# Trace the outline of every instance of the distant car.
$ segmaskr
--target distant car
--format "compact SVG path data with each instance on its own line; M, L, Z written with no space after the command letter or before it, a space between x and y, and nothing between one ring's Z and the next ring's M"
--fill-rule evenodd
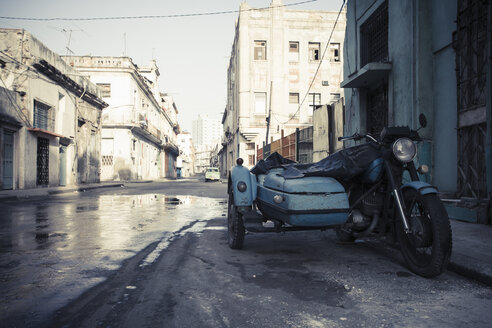
M218 168L214 167L209 167L211 168L207 168L205 175L205 181L219 181L220 179L220 173Z

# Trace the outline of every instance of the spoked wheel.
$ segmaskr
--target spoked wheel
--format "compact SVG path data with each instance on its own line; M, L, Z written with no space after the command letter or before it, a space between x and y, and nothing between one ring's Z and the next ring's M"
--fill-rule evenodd
M442 203L436 194L432 194L422 195L418 192L414 190L406 190L403 196L405 202L407 219L411 230L411 233L405 233L400 218L397 218L397 232L402 254L406 263L413 272L424 277L434 277L440 274L446 269L451 255L452 245L452 234L449 219L446 211Z
M237 208L234 204L233 191L232 193L232 189L229 193L228 204L228 243L231 249L242 249L244 242L245 230L241 215L238 211Z

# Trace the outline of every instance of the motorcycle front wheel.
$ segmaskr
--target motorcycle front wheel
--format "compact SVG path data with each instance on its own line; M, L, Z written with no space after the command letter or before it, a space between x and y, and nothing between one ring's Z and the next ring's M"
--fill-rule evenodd
M449 219L446 211L442 203L436 194L430 194L422 195L414 189L404 191L403 198L405 203L407 219L410 227L411 233L405 233L400 217L397 220L397 235L403 257L411 271L421 276L429 278L437 276L445 270L449 262L452 248L452 234Z
M238 211L234 203L234 196L232 190L229 192L228 205L228 232L227 234L229 247L233 249L241 249L243 248L245 232L245 228L242 220L241 215Z

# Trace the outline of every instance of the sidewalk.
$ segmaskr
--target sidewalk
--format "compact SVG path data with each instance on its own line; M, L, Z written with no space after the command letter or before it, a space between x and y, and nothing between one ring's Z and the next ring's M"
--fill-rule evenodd
M0 202L8 200L14 200L30 198L43 197L56 194L75 192L82 192L93 189L104 188L124 187L124 182L103 182L101 183L86 184L75 186L63 186L40 188L25 189L11 190L4 190L0 191Z
M492 226L453 220L452 218L451 223L453 238L453 247L452 254L448 270L469 278L478 281L492 287ZM128 186L139 183L149 183L153 181L139 180L137 181L109 182L82 185L82 186L40 188L20 190L8 190L0 191L0 202L5 201L47 196L56 194L72 192L82 192L93 189L102 188L114 188Z
M452 271L464 276L481 282L492 287L492 226L480 224L464 222L455 220L451 220L451 224L453 237L453 247L451 259L448 270Z

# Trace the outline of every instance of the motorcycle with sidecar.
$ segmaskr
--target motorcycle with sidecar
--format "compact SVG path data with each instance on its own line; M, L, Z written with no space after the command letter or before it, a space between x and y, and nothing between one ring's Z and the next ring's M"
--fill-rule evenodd
M243 160L239 158L229 174L228 183L228 226L227 233L229 246L234 249L243 249L245 232L278 232L334 229L340 241L348 242L369 237L379 237L390 244L398 246L406 263L411 271L424 277L435 277L444 271L450 259L452 247L452 234L449 219L436 187L420 180L420 176L428 171L428 167L422 164L417 170L414 161L417 151L416 143L422 140L417 130L412 130L408 127L385 127L379 136L356 134L338 139L359 141L365 139L365 143L343 149L316 163L300 164L284 158L275 152L260 162L250 170L243 166ZM425 115L419 117L421 128L426 126Z

